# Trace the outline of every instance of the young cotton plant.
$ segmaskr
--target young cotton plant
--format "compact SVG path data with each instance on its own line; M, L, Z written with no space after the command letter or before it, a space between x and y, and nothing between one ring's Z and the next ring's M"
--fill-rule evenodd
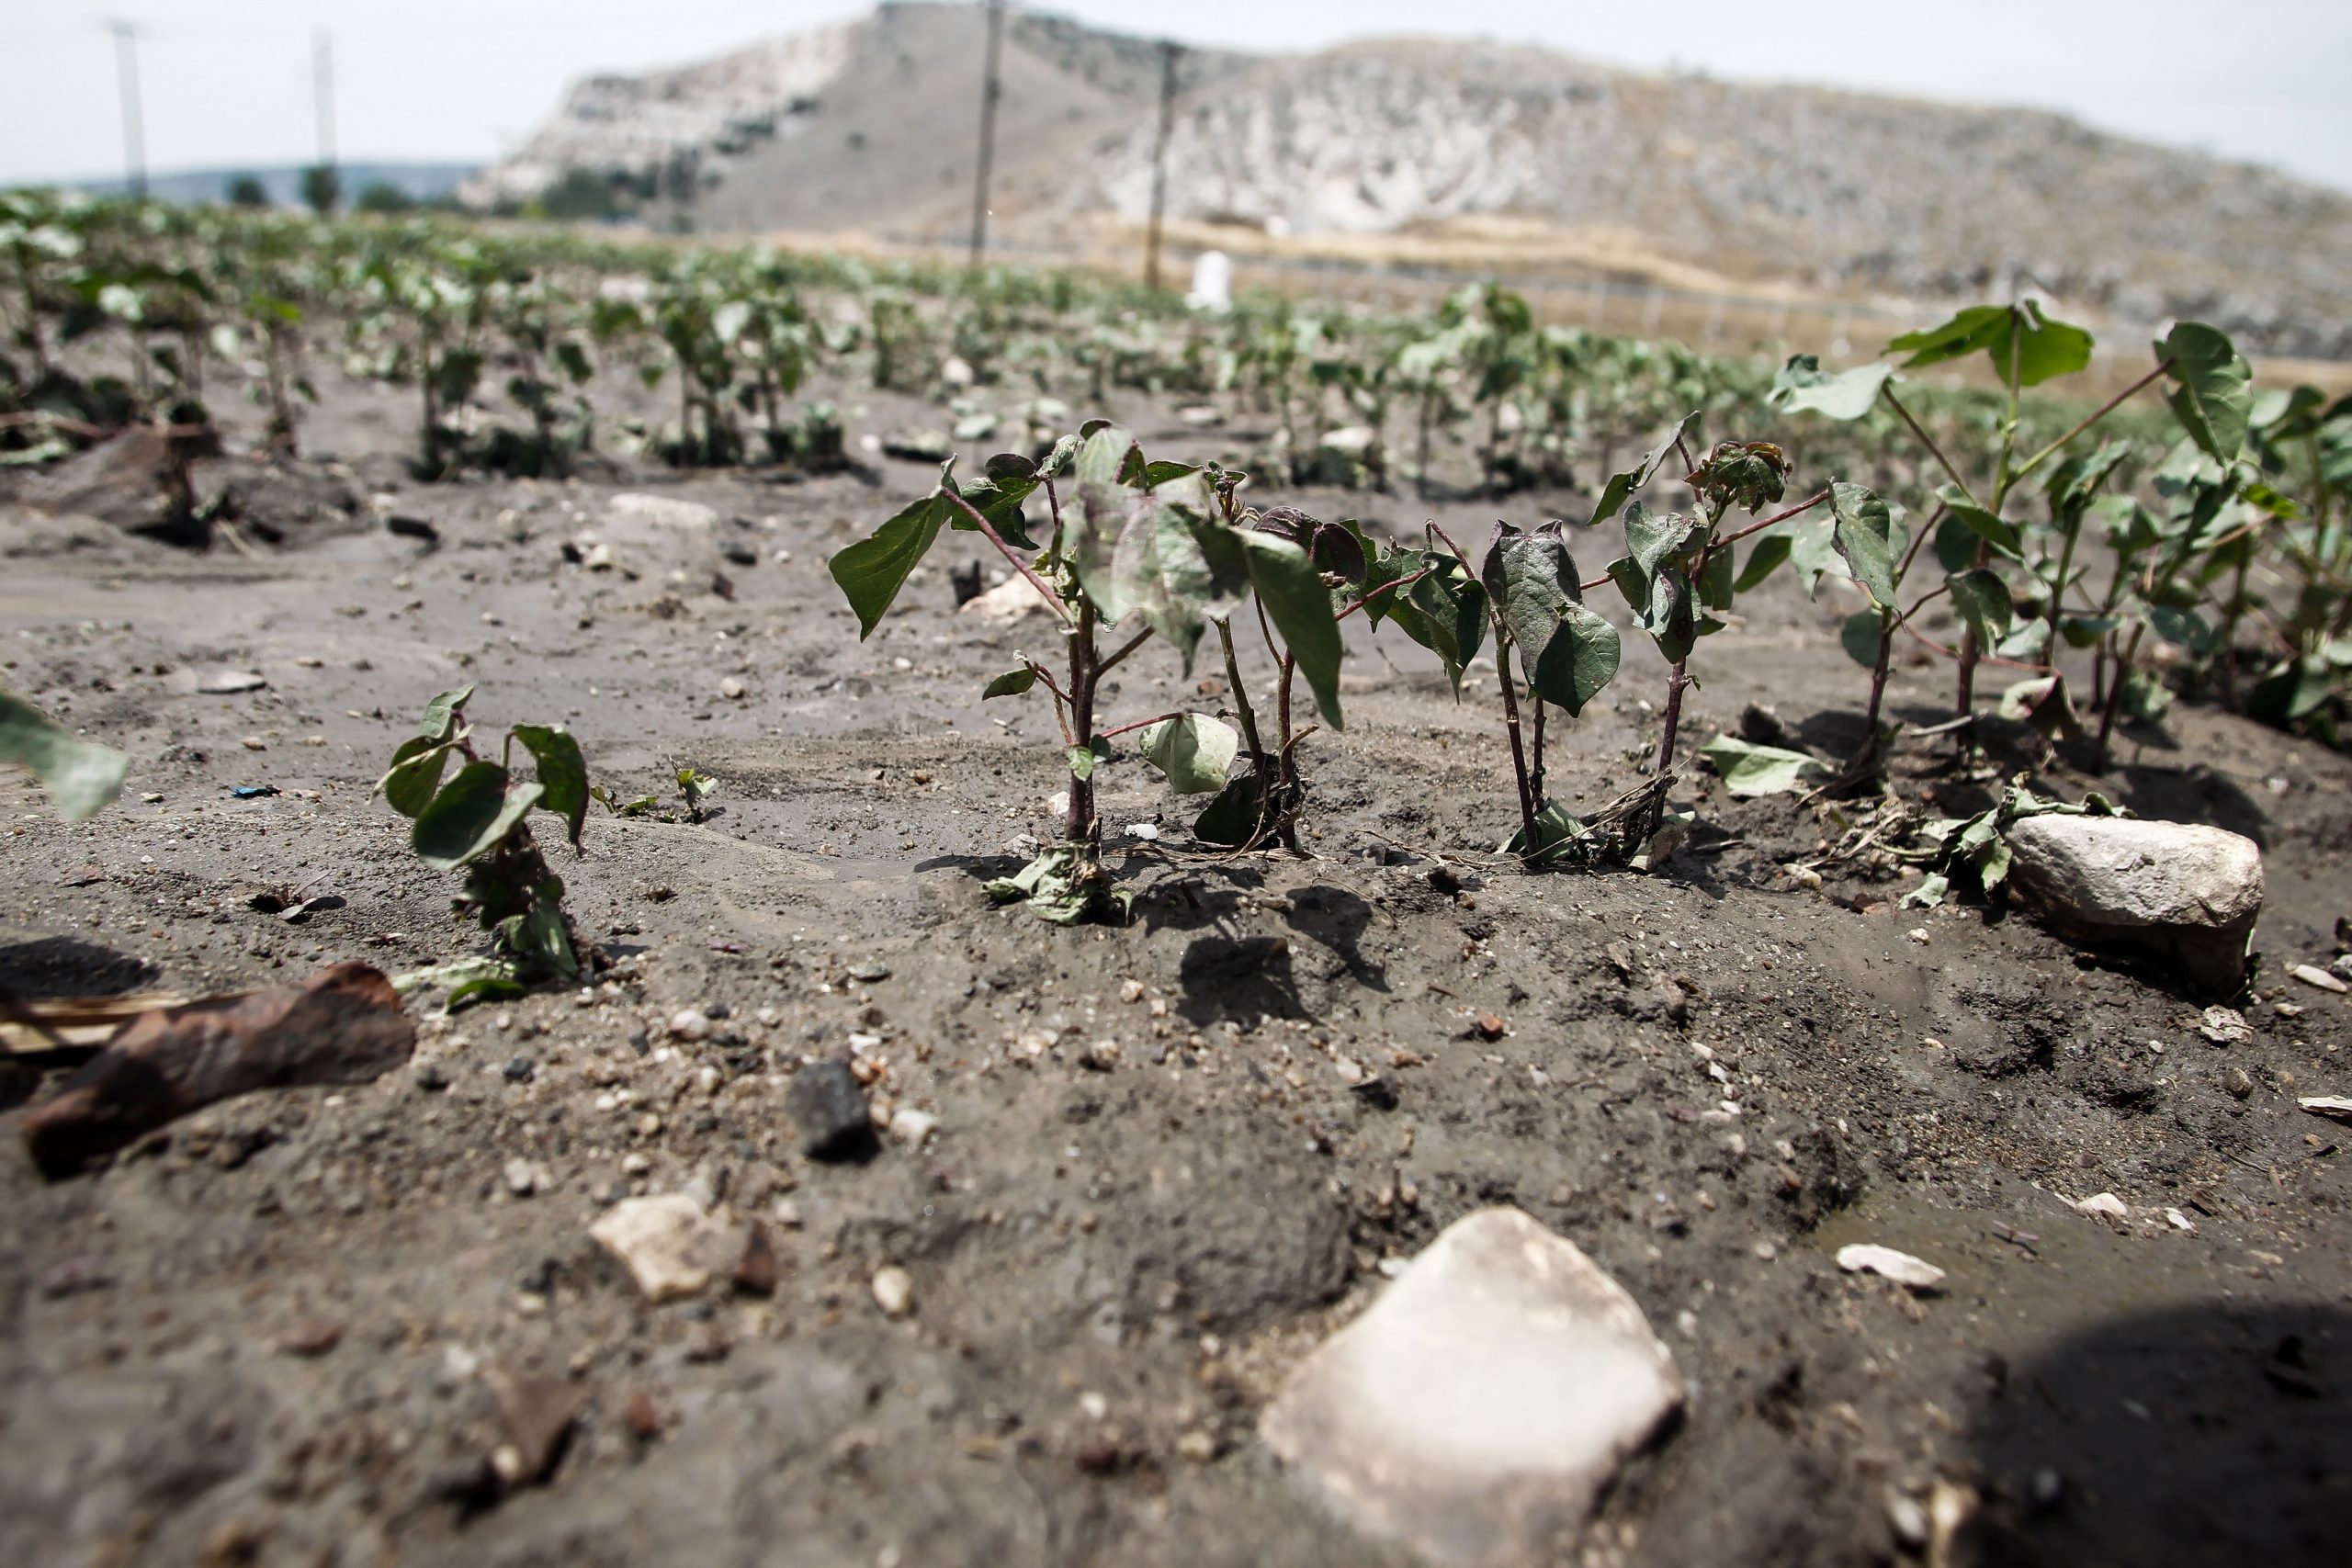
M464 891L453 903L460 914L472 914L492 935L497 960L452 990L449 1005L520 994L526 984L543 977L576 978L585 971L580 943L562 908L563 883L546 863L526 820L535 808L561 818L576 852L591 795L584 761L576 739L560 726L512 726L498 761L480 756L463 711L474 690L469 686L437 694L425 707L416 735L402 743L376 788L396 810L413 820L413 845L424 863L436 871L465 871ZM522 779L512 770L518 743L532 759L536 777ZM443 778L452 759L460 762L455 774Z
M983 698L1020 696L1043 688L1053 703L1069 782L1061 839L1015 875L990 885L1000 901L1027 901L1040 917L1061 924L1121 918L1126 902L1102 864L1094 784L1118 737L1137 733L1140 752L1181 793L1222 792L1204 820L1223 829L1250 819L1246 843L1282 834L1295 806L1290 793L1293 680L1303 677L1323 722L1340 728L1338 679L1341 643L1331 591L1311 554L1316 530L1238 511L1240 474L1148 458L1128 432L1097 420L1056 443L1042 462L1013 453L990 458L981 479L958 482L950 458L935 489L832 558L830 570L860 623L861 639L873 634L912 570L946 530L978 531L1034 588L1059 624L1065 656L1051 662L1031 658L988 683ZM1108 725L1100 704L1103 679L1156 635L1176 647L1187 671L1210 626L1216 627L1246 734L1211 714L1179 712ZM1231 655L1230 618L1253 596L1282 668L1276 745L1267 746ZM1023 506L1042 494L1051 530L1043 545L1030 536ZM1246 742L1251 758L1249 786L1227 776Z
M2170 585L2198 551L2150 558L2163 571L2143 577L2147 612L2127 634L2111 606L2090 603L2076 547L2085 518L2130 509L2099 495L2130 455L2117 445L2063 463L2046 483L2052 520L2042 527L2011 515L2026 483L2141 390L2168 380L2168 401L2195 445L2225 466L2234 462L2247 432L2246 367L2222 334L2195 322L2177 322L2155 346L2155 367L2047 444L2026 454L2018 449L2022 391L2087 368L2095 343L2085 329L2049 317L2033 302L1964 310L1944 323L1892 340L1887 351L1905 357L1829 374L1812 355L1792 357L1775 379L1774 406L1842 421L1860 420L1883 401L1947 479L1926 525L1898 559L1893 580L1897 586L1921 544L1931 539L1945 580L1904 608L1872 592L1873 607L1848 622L1847 650L1874 670L1870 720L1875 735L1890 643L1902 631L1936 648L1909 623L1930 601L1949 595L1963 630L1956 650L1958 719L1973 716L1976 669L1988 659L2022 666L2032 678L2007 688L2004 715L2030 719L2049 734L2076 730L2071 694L2055 661L2061 642L2098 648L2101 677L2110 660L2128 672L2148 625L2186 632L2186 624L2152 612L2181 608ZM1991 453L1953 455L1934 438L1899 394L1897 371L1942 364L1983 353L2006 389L2006 407ZM2127 682L2120 673L2102 697L2103 736ZM2209 548L2220 535L2192 527L2187 535ZM2129 548L2132 540L2109 529L2109 543ZM2021 594L2005 573L2027 577ZM2017 615L2020 596L2033 614Z

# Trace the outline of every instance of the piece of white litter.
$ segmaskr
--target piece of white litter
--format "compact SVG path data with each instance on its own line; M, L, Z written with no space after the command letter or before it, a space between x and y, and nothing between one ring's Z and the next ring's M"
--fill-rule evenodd
M1156 824L1147 822L1128 825L1125 830L1127 837L1146 841L1156 841L1160 836L1160 829Z
M2352 1098L2335 1096L2302 1097L2298 1102L2301 1108L2307 1112L2342 1121L2352 1122Z
M2100 1192L2076 1201L2072 1206L2086 1215L2128 1221L2130 1212L2127 1204L2112 1192Z
M1884 1247L1867 1244L1852 1244L1839 1249L1835 1258L1840 1268L1849 1272L1872 1272L1911 1289L1922 1291L1937 1289L1946 1278L1946 1271L1916 1257Z
M2196 1227L2178 1208L2167 1207L2163 1211L2167 1221L2176 1228L2185 1233L2195 1235Z
M2290 967L2289 974L2298 981L2320 989L2339 994L2352 992L2352 985L2322 968L2307 964L2300 964Z

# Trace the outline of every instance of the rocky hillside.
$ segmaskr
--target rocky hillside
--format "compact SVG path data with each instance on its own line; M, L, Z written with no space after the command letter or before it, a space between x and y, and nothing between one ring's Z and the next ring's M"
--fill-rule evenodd
M2179 312L2214 320L2275 352L2352 355L2352 197L2251 166L2107 135L2056 115L1622 71L1531 48L1417 39L1368 42L1296 57L1186 52L1169 181L1170 215L1315 232L1424 232L1453 221L1508 217L1576 234L1634 234L1658 257L1736 277L1941 300L2036 284L2080 309L2140 322ZM887 5L864 20L778 41L684 71L586 82L523 152L477 182L480 194L532 190L574 166L628 171L679 203L705 231L862 229L904 238L953 238L967 224L984 17L975 6ZM1006 28L995 199L999 232L1043 243L1146 214L1159 60L1153 42L1022 12Z

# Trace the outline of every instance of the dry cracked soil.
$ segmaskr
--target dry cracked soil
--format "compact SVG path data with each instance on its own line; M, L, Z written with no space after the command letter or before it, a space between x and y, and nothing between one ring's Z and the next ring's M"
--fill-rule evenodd
M1637 1299L1689 1383L1682 1418L1609 1489L1574 1560L1607 1563L2335 1563L2352 1472L2352 1252L2339 1125L2299 1111L2298 1096L2351 1092L2352 1001L2287 979L2288 964L2328 962L2352 893L2348 760L2185 701L2094 781L1988 721L1982 765L1933 740L1905 749L1892 788L1919 816L1973 810L2015 769L2069 796L2098 784L2144 815L2217 823L2260 840L2269 878L2245 1042L2209 1043L2195 998L2124 955L2080 953L2002 908L1901 909L1895 872L1840 848L1860 807L1733 799L1695 765L1679 789L1701 825L1661 874L1524 874L1489 853L1513 811L1489 666L1459 701L1418 649L1356 637L1344 683L1348 728L1306 742L1313 812L1302 855L1196 852L1183 806L1131 758L1103 774L1114 852L1134 917L1118 929L1054 929L981 893L1047 820L1062 745L1045 707L978 699L985 678L1053 642L1043 618L990 627L956 615L950 568L983 555L953 535L863 645L823 561L931 479L856 439L937 411L859 394L852 473L817 479L603 466L577 483L406 478L407 398L338 381L289 465L225 458L199 477L245 487L240 537L196 553L17 503L0 511L0 649L7 686L132 760L119 805L66 827L27 779L0 777L0 982L25 998L283 984L335 957L402 972L476 948L371 784L429 694L470 682L478 723L564 722L617 796L663 791L680 765L718 781L703 821L595 816L561 874L607 965L594 985L447 1016L421 992L414 1061L366 1086L259 1092L194 1114L73 1179L0 1160L0 1557L20 1563L1331 1564L1401 1562L1298 1494L1254 1435L1284 1373L1450 1221L1511 1203L1585 1249ZM1862 677L1836 649L1836 592L1815 606L1782 581L1701 652L1687 735L1779 719L1827 755L1858 740ZM652 1305L588 1230L620 1198L683 1190L771 1236L775 1276ZM1580 722L1555 727L1554 792L1589 807L1636 783L1665 669L1629 640L1625 673ZM860 1163L804 1159L785 1100L796 1072L854 1060L878 1109L932 1116ZM1311 491L1278 499L1395 530L1479 528L1491 507ZM1114 716L1216 701L1159 647L1122 671ZM1250 421L1203 432L1139 399L1117 409L1159 456L1232 452ZM1894 1245L1950 1271L1928 1296L1835 1267L1845 1242ZM623 491L700 502L716 525L677 531L622 516ZM1895 711L1936 720L1949 668L1905 663ZM8 1129L62 1072L6 1063ZM184 673L224 665L266 677L248 694L194 694ZM622 570L592 571L561 550L582 530L610 540ZM319 900L294 924L249 902L293 888ZM872 1282L887 1268L912 1283L908 1311L886 1314ZM482 1481L503 1444L529 1473L509 1489ZM2128 1205L2118 1221L2071 1205L2105 1190Z

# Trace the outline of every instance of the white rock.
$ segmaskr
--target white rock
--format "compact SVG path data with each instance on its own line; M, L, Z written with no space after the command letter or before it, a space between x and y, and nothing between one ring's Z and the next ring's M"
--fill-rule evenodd
M2199 1032L2208 1041L2220 1045L2245 1044L2253 1039L2253 1031L2241 1012L2230 1008L2217 1006L2206 1009L2200 1018Z
M731 701L743 700L748 689L742 680L730 676L721 680L718 685L718 694L724 699Z
M193 691L207 694L234 694L265 688L268 683L265 677L256 672L228 668L219 668L204 671L197 676L193 683Z
M2300 1108L2308 1112L2337 1120L2352 1122L2352 1098L2332 1096L2302 1097L2298 1102Z
M506 1162L503 1173L507 1190L515 1197L527 1197L537 1190L540 1183L540 1178L535 1167L528 1160L514 1158Z
M913 1312L913 1281L907 1270L896 1265L888 1265L877 1270L871 1280L871 1287L876 1302L887 1317L902 1320Z
M983 592L963 604L957 613L993 625L1012 625L1031 615L1046 615L1050 613L1045 599L1025 577L1016 573L1005 581Z
M1320 1347L1294 1373L1261 1421L1262 1437L1302 1483L1365 1535L1407 1544L1443 1568L1463 1568L1566 1557L1596 1496L1624 1456L1647 1443L1683 1398L1668 1348L1654 1336L1634 1299L1579 1250L1514 1208L1474 1213L1443 1231L1363 1314Z
M934 1115L910 1108L900 1108L894 1112L890 1120L889 1130L894 1139L914 1148L920 1148L928 1141L937 1127L938 1118Z
M1154 823L1141 822L1128 825L1125 829L1125 837L1144 841L1155 841L1160 837L1160 829Z
M2298 981L2319 989L2337 994L2352 993L2352 986L2327 971L2308 964L2299 964L2290 967L2289 974Z
M1353 425L1328 431L1321 438L1321 446L1327 450L1341 457L1360 461L1365 457L1377 440L1377 431L1370 425Z
M950 390L962 391L973 386L976 380L976 373L972 366L959 356L951 355L942 363L940 375L943 385Z
M2167 1221L2177 1229L2188 1234L2196 1234L2196 1225L2177 1207L2167 1207L2163 1212Z
M2179 964L2193 986L2231 989L2244 981L2246 942L2263 904L2264 876L2259 847L2250 839L2210 826L2120 818L2049 815L2019 820L2006 834L2012 854L2011 883L2051 928L2072 940L2129 942Z
M701 1204L685 1193L623 1200L590 1227L591 1236L628 1269L647 1298L657 1303L695 1294L707 1286L711 1276L707 1255L718 1235Z
M2077 1212L2090 1216L2120 1221L2128 1221L2130 1213L2128 1205L2112 1192L2100 1192L2076 1201L2072 1205Z
M707 1038L711 1031L711 1021L700 1009L688 1008L678 1010L668 1020L668 1029L673 1038L689 1042L698 1042Z
M1946 1271L1914 1256L1889 1247L1868 1244L1851 1244L1839 1249L1835 1259L1845 1271L1874 1273L1915 1291L1937 1290L1946 1278Z
M718 524L719 514L708 505L683 500L636 492L627 492L614 496L609 503L611 513L617 519L669 529L707 530Z

